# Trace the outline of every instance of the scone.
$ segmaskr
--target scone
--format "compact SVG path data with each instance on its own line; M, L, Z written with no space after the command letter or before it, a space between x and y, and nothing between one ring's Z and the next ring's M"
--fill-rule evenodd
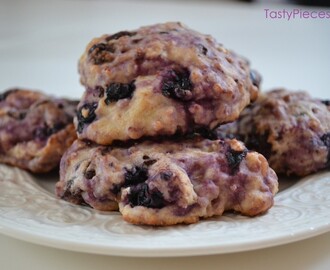
M210 36L201 34L186 27L180 23L165 23L140 28L134 31L125 31L93 39L87 47L79 62L79 70L82 84L87 88L78 106L78 115L75 121L79 139L88 139L99 144L108 145L117 140L123 141L134 139L164 135L185 134L193 129L202 127L212 129L221 123L225 123L237 119L240 113L251 101L256 99L260 82L260 75L255 71L251 70L248 61L228 50Z
M76 138L75 127L74 129L73 120L78 102L65 99L52 98L40 92L23 89L12 89L0 94L0 162L9 164L15 166L37 173L43 173L51 170L59 165L60 159L63 154Z
M329 101L324 101L311 97L307 92L293 92L283 89L277 89L272 91L263 93L256 102L244 110L238 121L222 126L217 129L218 138L235 137L244 141L249 149L255 150L263 154L268 160L270 165L276 172L291 175L305 176L330 166L330 106Z
M269 167L265 158L260 153L248 151L241 142L234 140L211 140L194 138L194 140L176 141L164 141L160 142L146 141L126 147L122 146L100 146L86 141L76 140L61 160L60 173L60 180L56 185L56 192L57 196L73 203L80 204L86 204L98 210L115 210L119 209L126 221L135 224L158 225L162 226L183 223L195 223L201 218L222 215L224 211L232 210L248 216L254 216L266 212L273 204L274 195L278 189L278 183L276 173Z

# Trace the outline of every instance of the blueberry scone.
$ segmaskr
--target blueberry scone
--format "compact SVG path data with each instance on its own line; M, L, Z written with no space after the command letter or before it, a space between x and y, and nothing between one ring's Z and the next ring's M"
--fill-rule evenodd
M23 89L11 89L0 94L0 162L9 164L15 166L37 173L48 172L59 165L60 159L64 152L72 143L76 139L76 135L73 120L78 102L65 99L52 98L40 92Z
M125 221L136 224L158 225L162 226L183 223L195 223L201 218L222 215L224 211L232 210L248 216L253 216L261 214L268 210L273 204L273 198L278 189L277 175L268 165L267 161L261 154L247 150L242 143L236 140L210 140L197 138L193 140L152 142L146 141L126 147L118 146L99 146L87 141L76 140L61 159L60 174L60 180L56 185L56 192L57 196L73 203L80 204L86 204L98 210L120 210Z
M222 126L217 129L218 137L222 138L227 137L235 137L244 141L249 149L255 150L263 154L268 160L271 167L278 173L283 173L288 175L292 175L304 176L330 166L330 102L313 98L307 93L302 91L296 92L291 92L284 89L277 89L272 91L263 93L256 102L244 110L238 121Z
M190 29L179 23L165 23L140 28L134 31L124 31L94 39L89 43L79 62L79 70L82 84L87 88L78 106L78 115L75 121L79 139L88 139L99 144L107 145L116 140L124 141L128 140L162 135L185 134L195 127L203 127L211 129L222 123L230 122L238 118L239 114L251 101L256 99L261 78L257 72L250 69L248 61L225 48L209 35L204 35Z

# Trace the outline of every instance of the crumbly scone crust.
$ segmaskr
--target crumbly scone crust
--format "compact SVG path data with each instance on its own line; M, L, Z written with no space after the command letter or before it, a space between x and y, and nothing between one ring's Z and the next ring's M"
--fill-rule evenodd
M307 175L330 166L330 105L329 101L323 101L312 97L307 93L303 91L291 92L285 89L277 89L261 94L257 101L243 111L238 121L219 127L217 131L219 137L236 137L244 141L249 149L255 150L263 154L268 160L271 167L278 173L290 174L301 176Z
M254 71L250 70L249 64L245 59L226 49L209 35L203 35L186 27L180 23L164 23L140 28L132 32L125 31L93 39L88 45L79 62L79 69L82 84L87 88L78 107L78 116L75 120L79 138L91 140L99 144L107 145L116 140L125 141L131 139L136 139L147 136L172 135L176 133L186 133L197 127L213 128L222 123L229 122L237 119L241 111L253 100L257 98L260 76Z
M42 173L47 172L57 167L63 154L76 138L76 133L73 123L73 119L78 102L65 99L58 99L52 98L38 91L23 89L11 89L0 94L0 162L6 163L15 166L37 173Z
M160 225L161 226L196 222L201 218L222 215L224 211L232 210L248 216L254 216L266 212L273 204L273 198L278 189L277 175L269 166L265 158L259 153L247 151L243 144L236 140L217 140L196 139L175 142L171 141L154 142L147 141L127 147L113 146L99 146L86 141L76 140L62 158L60 169L60 180L56 185L56 196L77 204L86 204L98 210L118 210L118 205L125 221L135 224Z

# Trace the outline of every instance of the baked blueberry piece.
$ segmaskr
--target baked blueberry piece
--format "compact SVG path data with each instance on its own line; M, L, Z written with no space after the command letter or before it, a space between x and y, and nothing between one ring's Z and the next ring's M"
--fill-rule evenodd
M257 97L260 81L260 77L257 72L250 69L249 64L245 59L228 50L210 36L201 34L186 27L180 23L165 23L140 28L134 31L125 31L93 39L80 59L79 68L82 84L87 88L79 104L77 117L75 121L79 139L88 139L99 144L107 145L116 140L127 141L125 140L163 135L184 134L197 127L212 129L221 123L225 123L237 119L242 109Z
M241 142L234 140L211 140L196 138L194 140L153 142L147 141L127 147L115 146L100 146L86 141L76 140L62 158L60 169L60 180L56 185L56 193L58 197L77 204L86 204L98 210L114 210L119 209L123 216L124 220L134 224L158 225L162 226L183 223L194 223L203 218L222 215L224 211L233 210L245 215L252 216L261 214L268 210L273 204L273 198L278 189L277 175L269 166L265 158L260 153L248 151Z
M217 130L218 138L235 137L244 141L249 149L252 149L261 153L268 159L270 165L276 172L291 175L305 176L330 166L330 105L329 101L324 101L311 97L308 93L301 91L297 92L293 92L283 89L277 89L272 91L263 93L258 100L243 111L238 121L226 125L220 126Z
M73 119L78 102L65 99L53 98L37 91L22 89L11 89L0 94L0 162L9 164L15 166L37 173L47 172L58 166L63 153L72 143L76 139L76 135L73 123Z

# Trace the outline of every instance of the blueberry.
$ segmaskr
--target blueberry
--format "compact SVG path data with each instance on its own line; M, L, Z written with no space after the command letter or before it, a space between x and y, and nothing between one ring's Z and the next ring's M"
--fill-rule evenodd
M34 137L41 140L44 140L49 137L49 132L50 134L48 127L38 127L34 132Z
M207 55L208 49L204 46L200 44L199 47L203 55Z
M121 190L121 188L122 186L118 184L114 184L110 191L114 194L117 195Z
M112 54L115 52L115 48L113 44L112 44L98 43L100 44L96 44L91 47L88 52L90 58L93 62L94 64L99 65L107 62L111 62L114 58Z
M96 97L101 98L104 96L104 91L103 87L99 86L96 86L95 89L95 93Z
M137 185L137 184L145 182L148 178L148 170L146 167L142 166L135 166L130 169L130 170L126 168L125 179L124 185L125 187L133 185Z
M186 69L184 69L180 71L170 70L164 77L161 87L162 93L164 96L173 98L174 99L183 100L187 100L191 99L192 95L191 91L192 91L193 86L191 81L190 80L190 72Z
M112 44L98 43L99 44L95 44L89 49L88 53L90 54L95 53L97 54L103 51L108 51L112 53L116 50L115 49Z
M81 196L82 192L80 189L74 190L71 193L71 189L74 183L74 181L75 180L71 179L66 183L65 189L63 191L60 195L61 198L65 200L69 201L75 204L83 205L87 205L86 204Z
M321 100L321 102L327 106L330 106L330 100Z
M268 141L269 133L267 132L263 134L250 133L248 137L243 140L243 138L239 138L246 142L246 147L249 149L254 150L261 153L267 160L270 156L272 151L272 146Z
M59 123L55 123L52 127L47 126L47 125L40 127L37 128L34 132L34 136L39 139L41 140L45 140L46 139L53 134L57 132L65 127L65 124L60 122Z
M93 169L91 170L87 170L84 175L86 179L92 179L96 174L95 170Z
M260 84L262 79L260 74L256 71L255 70L251 70L250 73L250 77L253 85L259 88Z
M121 99L127 98L131 98L133 93L135 89L134 81L128 84L118 83L112 83L107 87L106 92L106 97L105 102L108 106L111 102L117 101Z
M330 147L330 133L328 133L324 134L321 138L322 142L328 147Z
M79 133L81 133L85 124L91 123L96 117L95 111L97 107L97 103L86 103L78 109L77 117L78 121L78 127L77 129Z
M159 190L155 189L153 190L149 190L149 188L147 184L146 183L142 183L136 186L132 187L131 186L130 192L128 195L128 200L130 204L132 207L139 206L144 206L144 207L160 209L166 205L166 202L162 194Z
M243 138L240 134L236 134L235 131L228 131L225 123L224 128L223 130L221 126L214 131L215 135L217 139L223 139L221 140L228 139L236 139L242 141L244 141L244 136Z
M195 128L193 131L193 135L198 135L202 136L202 137L207 139L214 140L218 138L216 132L214 130L210 130L204 127L198 127L200 128Z
M117 40L122 37L124 36L128 36L130 37L136 35L136 32L122 31L119 32L114 34L107 37L106 40L107 41L113 40Z
M66 125L64 123L60 122L56 123L51 127L51 130L52 134L57 132L63 129Z
M234 150L230 148L226 154L226 158L229 166L232 173L233 174L236 172L242 160L243 160L247 153L247 150L239 151Z
M328 150L328 152L327 162L330 166L330 133L325 133L327 134L324 134L321 138L322 141L327 148Z

